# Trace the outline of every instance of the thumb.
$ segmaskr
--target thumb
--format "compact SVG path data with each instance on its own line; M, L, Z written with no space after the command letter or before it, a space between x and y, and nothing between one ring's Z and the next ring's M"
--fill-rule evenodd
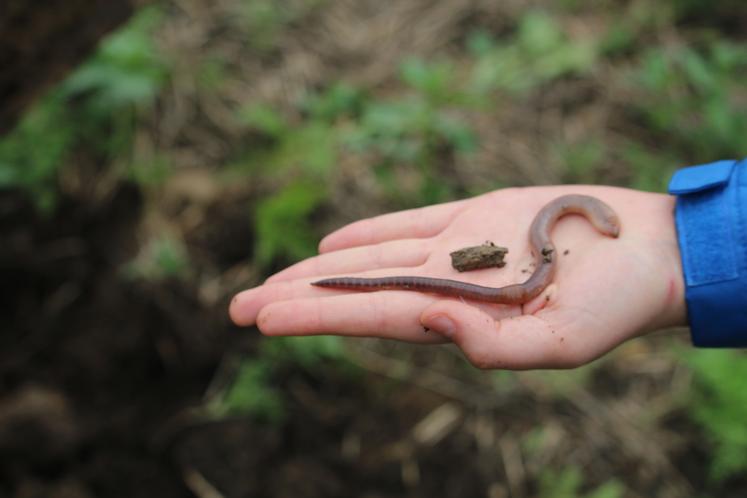
M589 361L581 354L585 348L582 342L566 335L535 315L519 315L496 320L481 309L463 302L447 300L440 300L430 305L421 313L420 320L423 326L457 345L473 365L481 369L494 368L517 369L540 368L565 368Z
M478 346L491 336L496 336L500 327L500 322L495 320L481 309L462 302L450 300L440 300L430 305L421 313L420 320L421 324L432 332L457 345L474 365L480 368L488 368L493 367L495 362L485 354L485 349Z

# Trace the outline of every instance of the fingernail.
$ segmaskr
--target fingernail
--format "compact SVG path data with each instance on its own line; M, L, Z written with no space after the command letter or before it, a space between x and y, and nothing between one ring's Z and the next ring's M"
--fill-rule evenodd
M444 315L435 315L425 320L422 324L432 331L447 338L452 338L456 331L456 327L453 321Z

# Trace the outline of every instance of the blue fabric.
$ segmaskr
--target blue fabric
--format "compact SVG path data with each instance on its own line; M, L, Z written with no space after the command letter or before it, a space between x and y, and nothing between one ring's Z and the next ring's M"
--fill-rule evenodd
M669 185L669 193L677 195L695 192L726 185L731 177L734 168L737 162L733 160L725 160L699 166L694 166L680 170L672 178Z
M732 160L685 168L675 173L669 185L670 193L678 195L675 216L686 287L685 294L689 322L694 345L704 347L747 347L747 160L739 161Z

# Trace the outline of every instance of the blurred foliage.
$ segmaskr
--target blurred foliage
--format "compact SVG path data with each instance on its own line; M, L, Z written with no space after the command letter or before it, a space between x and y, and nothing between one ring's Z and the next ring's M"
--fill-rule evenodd
M747 77L747 44L736 44L721 40L715 40L699 50L685 45L667 49L654 47L644 51L634 79L647 90L645 98L637 105L649 128L660 133L679 153L695 162L711 161L715 158L741 157L745 151L745 137L747 133L747 105L744 101L744 82Z
M61 124L67 123L69 118L62 97L57 93L48 97L39 105L26 114L19 125L8 135L0 140L0 187L19 187L28 191L42 211L49 212L54 206L57 190L55 181L57 172L75 142L77 133L73 127Z
M242 0L237 18L248 38L248 44L255 50L262 52L269 52L276 48L285 28L300 19L306 16L314 9L324 4L326 0L288 0L281 2L270 0Z
M276 260L293 261L313 254L319 234L314 231L308 219L327 196L325 185L342 153L372 154L372 164L382 185L393 199L402 201L412 194L411 190L400 187L395 177L395 169L415 167L420 176L414 202L438 202L454 197L448 190L449 183L435 175L433 164L444 147L450 147L457 153L469 153L475 149L476 140L471 130L455 116L449 113L447 106L463 97L458 90L452 88L453 69L445 64L428 64L413 58L402 64L402 78L415 92L400 99L388 101L373 98L364 90L342 82L333 85L324 91L309 96L300 103L295 123L276 109L263 105L250 106L238 112L239 121L265 138L248 157L233 166L251 174L261 174L286 178L284 187L274 196L263 201L255 213L258 246L256 251L258 263L266 267Z
M357 111L363 97L359 90L340 82L324 92L311 95L299 104L300 121L293 123L290 118L272 107L262 104L249 106L238 111L238 120L263 138L253 149L250 155L233 164L231 168L242 174L261 174L268 178L277 178L281 185L276 194L261 201L254 213L256 237L256 262L266 269L278 261L287 263L310 256L315 253L320 234L310 218L329 194L326 187L339 157L343 129L339 123Z
M622 498L625 494L625 488L618 480L612 479L590 491L581 491L590 487L584 481L582 469L571 464L558 469L546 468L539 473L539 488L536 495L540 498ZM523 436L521 443L522 449L530 455L538 455L551 449L554 444L553 428L538 426Z
M262 342L258 356L243 359L238 365L238 370L227 387L209 400L205 407L209 415L219 418L227 416L250 416L269 423L281 423L287 415L286 402L282 391L277 386L275 380L285 368L291 365L311 371L321 368L325 360L334 360L335 367L345 367L343 346L339 337L331 336L315 336L311 337L296 337L278 338ZM353 370L348 369L348 373L352 374Z
M277 257L287 261L296 261L313 255L316 251L316 245L319 238L309 217L324 199L324 190L317 185L302 182L291 183L275 195L264 199L257 207L255 214L256 246L255 251L256 263L267 268Z
M460 115L457 105L469 105L470 95L456 85L456 68L447 61L428 62L411 57L403 62L400 69L400 80L411 90L400 98L386 100L370 99L366 101L358 120L347 136L346 144L351 151L372 154L372 165L380 182L395 203L403 207L441 202L455 198L450 182L437 172L437 165L451 154L471 154L477 149L477 139L472 129ZM397 173L404 170L416 170L419 177L414 186L404 185Z
M597 41L592 39L574 39L568 36L554 18L542 11L529 11L520 20L515 36L503 42L493 39L490 34L479 30L468 39L468 48L477 59L471 80L472 91L482 94L497 90L503 90L513 94L523 94L540 85L559 77L586 74L593 69L599 50Z
M538 496L542 498L623 498L625 489L622 484L615 480L611 480L591 491L583 493L580 490L583 484L583 480L581 470L576 467L567 467L558 471L547 469L540 474L540 479L539 486L540 490Z
M132 181L140 185L147 186L153 186L162 185L170 178L173 168L170 158L164 154L157 154L153 157L147 158L135 158L129 165L127 172L127 177Z
M312 369L318 366L320 361L332 359L343 360L345 355L343 344L338 336L309 336L307 337L280 337L275 340L264 342L262 346L263 356L273 363L290 362L298 364L307 369Z
M694 393L689 402L689 409L695 421L701 425L713 445L713 453L710 457L712 476L718 480L735 475L742 474L747 470L747 391L743 381L747 376L747 357L742 352L726 350L701 350L688 352L685 356L694 376Z
M126 265L123 269L124 275L131 278L141 278L145 280L154 281L169 279L180 279L186 277L190 269L190 265L187 250L182 241L170 236L165 235L148 241L137 258Z
M683 165L678 164L672 152L667 150L657 151L650 150L634 142L624 143L620 152L622 159L629 169L631 173L630 187L640 190L656 192L666 192L668 183L675 170Z
M229 64L222 55L212 55L202 60L197 70L197 83L203 89L209 92L219 92L222 84L227 80L229 72Z
M599 169L599 165L603 163L605 156L608 152L605 142L598 138L594 137L590 137L576 143L562 142L555 144L555 151L566 170L566 176L569 183L597 183L597 173Z
M248 415L272 423L280 423L285 417L285 408L282 396L279 390L271 385L272 364L260 357L259 359L246 359L240 363L236 373L227 389L209 401L206 407L209 414L217 418L221 418L231 415Z
M0 187L20 187L30 192L40 209L47 211L53 209L57 190L56 180L58 172L75 150L84 150L106 161L125 155L133 137L138 111L150 105L168 77L168 64L158 54L151 37L161 17L160 12L153 7L140 11L126 26L104 40L94 56L29 111L13 131L0 140Z

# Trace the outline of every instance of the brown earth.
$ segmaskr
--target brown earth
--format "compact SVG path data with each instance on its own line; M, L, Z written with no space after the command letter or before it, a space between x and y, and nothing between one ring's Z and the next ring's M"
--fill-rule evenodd
M385 95L398 92L394 70L403 53L425 57L457 51L469 29L483 25L498 33L509 30L524 7L518 2L399 0L383 11L375 1L338 1L311 9L291 25L270 51L248 54L232 19L235 1L180 0L169 3L169 18L158 39L174 62L172 82L138 132L134 153L143 157L167 150L178 167L165 186L152 189L112 179L106 168L79 162L60 177L60 207L50 218L36 214L27 198L16 192L0 193L0 318L0 497L306 497L506 497L539 496L549 469L577 468L582 472L585 492L614 479L626 485L625 497L683 497L716 488L719 497L745 496L747 478L714 484L708 482L708 443L687 418L682 404L691 380L673 350L685 335L661 334L625 345L609 357L580 372L533 372L513 375L476 372L450 347L419 348L365 340L345 343L349 362L282 363L273 372L271 382L284 401L284 418L271 422L247 416L208 417L203 406L231 379L239 362L257 359L263 340L255 329L237 330L226 317L227 303L234 291L260 283L265 275L252 264L252 208L276 189L277 180L260 179L230 184L216 180L217 170L258 139L235 125L231 110L254 101L272 102L291 111L299 95L343 77ZM472 161L446 165L461 191L498 178L506 184L554 183L567 180L551 147L537 144L562 138L571 141L601 127L613 145L626 124L618 112L624 96L615 90L615 75L606 68L587 80L553 83L528 101L506 105L477 126L484 147ZM321 232L392 207L384 202L371 172L356 157L343 157L330 200L316 217ZM191 267L185 277L146 279L128 274L127 267L142 257L149 240L166 232L185 242ZM193 70L203 58L219 53L234 63L232 76L219 95L200 89ZM630 173L612 156L599 173L599 182L624 183ZM575 18L581 31L609 20L597 11Z

